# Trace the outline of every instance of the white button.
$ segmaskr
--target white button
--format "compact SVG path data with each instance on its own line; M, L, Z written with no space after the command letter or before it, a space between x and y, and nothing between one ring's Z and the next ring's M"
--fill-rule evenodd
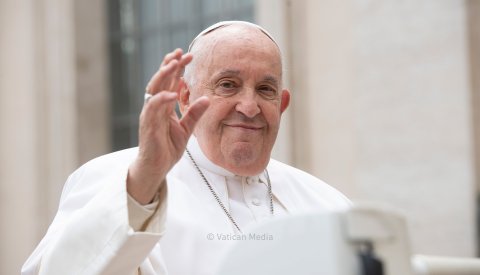
M261 180L259 178L255 177L246 177L246 180L247 184L258 184L256 183L261 182Z
M257 206L258 206L262 203L261 202L258 198L253 198L252 201L253 204Z

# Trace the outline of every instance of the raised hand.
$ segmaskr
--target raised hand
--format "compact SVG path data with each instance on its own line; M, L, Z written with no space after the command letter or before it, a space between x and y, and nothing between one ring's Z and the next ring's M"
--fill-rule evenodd
M141 204L147 204L152 200L168 172L182 156L189 138L192 133L197 122L208 107L209 101L207 97L201 97L191 104L180 120L175 113L175 102L179 96L180 90L185 88L185 84L181 79L181 75L184 68L192 59L192 55L188 53L184 55L181 49L177 49L166 55L159 69L152 77L146 88L146 93L151 95L145 103L140 116L139 139L139 152L135 161L130 165L127 180L127 192Z

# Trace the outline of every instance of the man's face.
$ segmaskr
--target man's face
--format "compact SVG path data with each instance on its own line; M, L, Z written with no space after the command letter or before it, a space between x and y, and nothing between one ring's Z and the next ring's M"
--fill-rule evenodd
M221 29L207 35L202 49L206 51L193 58L197 58L194 72L196 81L189 87L190 101L206 94L210 99L210 106L198 123L194 132L203 151L211 161L239 175L254 175L260 173L266 166L270 158L270 154L276 138L279 127L281 113L288 107L289 97L288 91L281 89L281 79L282 71L280 55L276 45L264 34L257 29L232 26Z

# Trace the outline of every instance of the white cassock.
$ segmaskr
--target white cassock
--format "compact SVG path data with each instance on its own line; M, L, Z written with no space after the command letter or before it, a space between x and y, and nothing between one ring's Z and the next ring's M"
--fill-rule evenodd
M83 165L68 178L62 194L58 211L47 233L22 268L22 274L139 274L204 275L213 273L223 254L228 247L239 234L215 199L186 153L167 175L167 187L160 191L157 202L147 206L140 206L126 193L126 178L129 166L136 156L139 149L133 148L99 157ZM196 140L192 136L187 147L207 179L243 232L250 226L271 217L266 173L249 177L237 176L209 161L202 152ZM274 216L323 210L341 210L350 207L350 201L338 191L320 180L304 172L272 159L267 166L273 193Z

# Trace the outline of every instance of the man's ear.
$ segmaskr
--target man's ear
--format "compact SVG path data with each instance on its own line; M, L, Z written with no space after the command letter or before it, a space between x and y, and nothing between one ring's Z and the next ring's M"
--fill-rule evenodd
M183 78L184 77L182 77L179 82L179 98L178 100L180 111L183 115L188 109L190 102L190 91L188 86Z
M286 110L289 105L290 101L290 93L287 89L283 89L281 95L280 110L282 114L285 110Z

